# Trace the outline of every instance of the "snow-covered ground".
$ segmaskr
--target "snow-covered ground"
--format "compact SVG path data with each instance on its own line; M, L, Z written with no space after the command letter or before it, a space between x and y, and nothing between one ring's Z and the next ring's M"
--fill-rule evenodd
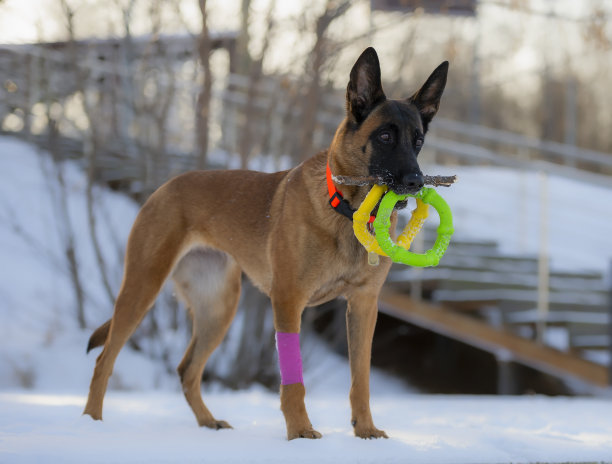
M99 269L90 241L85 201L86 178L72 162L63 165L64 190L48 180L57 176L52 164L28 145L9 138L0 138L0 387L0 462L277 462L464 462L603 461L612 459L612 403L605 399L497 398L455 397L418 395L406 385L374 370L372 378L372 406L377 425L387 431L392 438L373 442L352 438L348 400L349 376L347 362L307 339L303 341L307 403L313 423L324 435L323 441L287 443L277 395L257 389L236 393L215 389L207 393L209 406L218 417L232 423L236 430L215 432L198 428L182 396L176 376L169 376L162 364L126 347L119 356L105 404L105 421L97 424L81 414L95 357L84 352L91 329L108 318L112 309L100 284ZM460 183L442 193L453 209L457 235L499 240L503 251L531 253L538 252L538 178L533 174L493 168L431 168L424 169L428 174L459 173ZM612 255L612 189L597 188L553 177L548 180L550 251L557 268L579 267L605 270ZM96 188L97 228L111 284L117 286L121 273L121 251L138 208L124 196ZM85 294L84 305L88 330L79 330L75 314L75 302L65 258L66 230L62 227L64 214L70 219ZM178 348L184 349L188 338L176 333Z
M74 163L64 163L61 173L64 189L58 188L57 173L49 156L40 156L31 146L10 138L0 138L0 292L0 388L27 385L32 387L64 385L70 362L57 363L58 359L70 360L84 352L83 336L79 334L76 318L76 303L66 256L66 238L69 229L74 236L75 256L79 267L84 296L84 308L87 322L93 327L108 318L111 304L102 287L99 270L89 236L85 197L86 177ZM125 244L130 226L137 213L137 206L125 196L97 188L95 193L100 244L110 273L109 278L116 286L121 276L121 249ZM76 348L77 338L81 345ZM70 228L63 227L70 222Z
M599 462L612 460L612 402L604 400L532 397L479 397L396 394L373 394L372 405L375 422L389 434L389 440L361 440L352 435L347 396L333 392L314 392L306 397L311 421L323 435L322 440L285 440L285 430L277 396L257 390L243 392L220 392L207 395L209 406L216 416L233 424L234 430L216 431L198 428L182 395L156 392L110 392L105 403L105 421L95 422L80 413L85 399L83 395L41 394L21 391L0 393L0 462L21 463L59 462L64 463L178 463L456 463Z

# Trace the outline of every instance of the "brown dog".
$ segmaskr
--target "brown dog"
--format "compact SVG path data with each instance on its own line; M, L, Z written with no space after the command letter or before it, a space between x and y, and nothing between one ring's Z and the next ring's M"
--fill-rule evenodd
M343 190L340 196L330 174L350 176L376 176L398 193L414 193L423 186L423 177L416 159L429 123L437 111L446 80L448 63L444 62L436 69L417 93L405 100L387 100L381 85L378 57L371 47L363 52L352 69L346 95L347 116L339 126L329 149L318 154L291 170L269 174L249 171L200 171L183 174L162 185L146 202L135 221L127 246L124 276L112 319L96 330L90 340L88 349L105 344L97 360L84 413L101 420L104 394L118 353L153 304L162 285L171 272L179 293L188 305L193 318L193 336L178 370L185 395L201 427L228 428L229 424L215 419L201 399L200 381L207 359L223 338L236 312L242 271L271 298L277 335L298 336L303 309L343 295L348 301L347 325L351 374L350 402L355 435L364 438L386 437L385 433L374 426L369 405L369 382L371 345L377 314L377 299L392 262L384 257L378 266L369 266L366 252L353 235L351 216L370 188L366 186L337 186ZM281 408L286 420L288 438L320 438L309 421L304 402L305 390L301 378L301 360L292 351L284 362L279 338L281 369L296 371L299 379L284 379L280 390Z

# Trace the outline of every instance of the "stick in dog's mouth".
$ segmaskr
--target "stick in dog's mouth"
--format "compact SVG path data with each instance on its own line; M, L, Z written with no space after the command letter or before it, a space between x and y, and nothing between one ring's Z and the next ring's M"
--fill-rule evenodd
M332 175L332 179L339 184L357 186L361 186L377 184L381 185L386 184L384 180L380 178L372 176L354 176ZM435 187L449 187L458 180L456 175L448 176L440 176L438 175L434 176L424 175L424 181L425 185L429 185Z
M430 185L434 187L442 186L445 187L449 187L457 181L458 179L457 175L447 176L441 176L437 175L433 176L424 175L424 181L425 185Z

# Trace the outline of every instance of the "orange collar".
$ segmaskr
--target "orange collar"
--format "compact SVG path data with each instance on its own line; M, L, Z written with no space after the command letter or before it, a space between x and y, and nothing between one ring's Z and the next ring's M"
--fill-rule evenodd
M347 217L352 221L353 217L353 214L356 210L352 208L348 202L343 197L341 192L336 187L333 181L332 173L328 162L327 161L326 170L326 176L329 198L329 203L335 211ZM371 223L375 220L375 216L371 215L368 222Z

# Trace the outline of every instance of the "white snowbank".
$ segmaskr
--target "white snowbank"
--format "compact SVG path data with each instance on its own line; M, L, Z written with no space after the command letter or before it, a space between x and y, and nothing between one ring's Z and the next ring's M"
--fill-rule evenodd
M86 319L90 327L94 327L108 318L112 309L109 298L102 289L99 270L91 242L86 211L86 176L74 163L63 163L61 168L66 195L58 191L55 170L48 155L38 154L32 146L13 139L0 137L0 254L2 261L0 268L0 388L13 388L17 386L44 387L56 390L73 383L82 387L84 380L77 378L81 370L72 368L79 364L85 350L88 335L78 329L75 298L66 259L65 242L61 238L65 232L61 226L66 223L62 214L61 199L66 198L66 209L74 236L76 256L84 289L84 303ZM97 216L97 230L112 285L117 289L121 276L121 253L137 211L137 205L123 195L97 188L94 191Z
M84 355L90 331L78 330L74 314L75 302L63 256L62 242L56 219L61 210L47 180L53 173L51 165L26 144L0 137L0 330L0 417L0 462L408 462L431 463L553 461L601 461L612 458L612 403L601 399L444 397L412 395L404 384L374 370L372 378L372 406L376 424L388 432L391 440L363 441L352 437L348 393L350 379L346 360L328 353L307 339L303 341L307 403L312 421L325 436L321 441L284 441L284 424L277 396L257 389L236 393L208 389L208 404L216 416L233 424L236 430L219 432L198 428L180 390L177 376L168 376L163 365L127 348L118 357L105 406L105 423L97 423L81 416L95 355ZM532 174L489 168L432 168L424 171L431 174L458 173L461 181L443 194L452 207L458 235L499 239L503 251L537 253L537 207L529 200L537 186ZM612 254L611 230L612 195L609 191L553 178L549 180L551 251L555 264L605 269ZM93 327L110 317L111 308L100 286L99 271L89 240L85 209L85 181L83 173L72 163L64 164L68 210L74 227L79 264L83 270L88 324ZM120 254L138 207L121 195L96 188L100 239L115 287L120 280ZM527 213L521 220L518 210Z
M204 462L247 463L465 463L603 461L612 458L612 402L604 400L532 397L480 397L383 394L373 395L372 407L375 423L389 434L389 440L363 440L353 437L347 396L328 392L307 394L307 405L312 422L323 435L321 440L285 440L285 428L277 395L253 390L239 393L222 392L206 395L208 405L217 418L230 422L235 430L216 431L198 428L181 394L109 392L105 404L105 421L96 422L81 414L85 396L56 395L16 392L0 393L0 461L15 463L59 462L66 463L137 463Z

